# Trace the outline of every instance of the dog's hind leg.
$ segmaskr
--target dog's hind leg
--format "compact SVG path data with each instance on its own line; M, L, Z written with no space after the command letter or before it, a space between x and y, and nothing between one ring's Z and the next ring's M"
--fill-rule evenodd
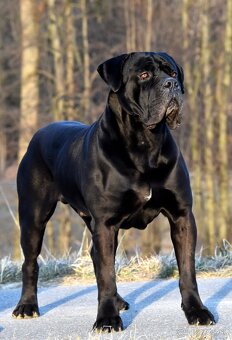
M24 159L20 166L18 174L19 217L21 233L21 245L25 259L22 268L22 279L23 283L22 290L22 294L19 302L13 312L12 316L18 318L29 318L39 316L39 312L37 298L37 284L39 268L38 267L37 258L40 253L46 224L52 215L55 209L57 201L54 189L54 185L45 168L42 168L40 163L40 168L36 167L32 164L30 164L30 169L27 161L26 163Z

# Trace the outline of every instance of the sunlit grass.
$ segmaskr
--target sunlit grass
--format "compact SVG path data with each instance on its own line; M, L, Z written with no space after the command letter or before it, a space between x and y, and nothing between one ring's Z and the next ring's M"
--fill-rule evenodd
M232 340L232 335L230 334L224 334L219 335L219 333L215 338L215 334L211 334L211 331L209 330L202 330L198 329L191 332L188 336L183 339L186 340L210 340L219 339L228 340Z
M118 252L116 259L116 273L118 281L132 281L151 280L157 278L174 278L178 277L178 271L175 257L173 252L169 255L155 255L144 258L137 254L129 259L124 252ZM81 256L79 252L65 255L61 258L57 259L48 254L46 258L39 256L40 273L39 277L41 282L59 278L74 278L80 281L88 281L90 282L95 280L92 261L89 255ZM196 257L196 271L198 276L203 277L232 277L232 246L226 241L224 241L222 249L216 248L214 256L203 257L200 252ZM10 257L4 257L0 262L0 284L16 282L21 281L21 261L12 261Z

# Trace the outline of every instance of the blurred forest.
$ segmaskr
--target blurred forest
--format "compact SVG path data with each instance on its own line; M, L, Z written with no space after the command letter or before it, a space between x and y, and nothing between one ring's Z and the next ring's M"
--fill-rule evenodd
M56 120L80 120L87 123L92 122L103 112L107 96L107 87L97 74L96 69L98 64L111 57L122 53L136 51L166 51L185 69L185 95L184 118L181 127L174 132L175 138L181 148L190 171L194 198L194 210L198 228L199 246L203 246L207 254L212 253L216 244L220 245L223 238L232 241L232 90L232 0L126 0L122 1L104 0L0 0L0 124L1 128L0 141L0 256L11 254L16 258L20 255L18 226L13 217L17 218L17 201L15 183L17 165L23 154L32 135L39 127ZM45 243L50 252L55 255L79 248L83 233L83 223L70 209L63 205L48 224ZM159 218L143 232L130 230L123 237L123 246L131 253L137 248L144 254L170 251L169 228L165 219Z

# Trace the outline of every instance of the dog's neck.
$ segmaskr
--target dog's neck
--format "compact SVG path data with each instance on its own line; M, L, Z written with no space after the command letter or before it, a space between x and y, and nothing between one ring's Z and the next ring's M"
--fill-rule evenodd
M158 162L165 146L167 135L169 131L164 121L159 123L152 131L148 129L139 121L138 117L131 114L122 106L118 99L117 94L110 92L106 109L100 120L101 121L102 129L107 135L105 139L110 144L114 145L114 140L120 141L121 144L135 164L139 171L144 172L146 168L156 168L159 166ZM106 131L108 127L112 127L111 131ZM123 151L121 147L121 152Z
M121 103L119 101L117 94L111 91L109 94L108 101L107 109L109 109L112 114L111 116L115 117L117 121L121 131L125 137L129 134L133 134L134 138L131 138L135 141L136 139L138 146L140 143L144 143L148 146L153 146L158 144L156 143L163 144L164 143L164 139L167 128L165 120L157 124L157 125L154 129L150 130L144 126L144 124L140 121L138 116L134 114L126 107Z

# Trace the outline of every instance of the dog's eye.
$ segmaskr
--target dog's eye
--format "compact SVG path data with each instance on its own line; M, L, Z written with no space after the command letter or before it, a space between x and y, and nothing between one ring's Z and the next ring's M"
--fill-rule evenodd
M147 72L145 71L139 74L139 79L142 80L148 79L150 76L151 75Z
M171 77L176 78L177 74L178 73L174 71L171 73Z

